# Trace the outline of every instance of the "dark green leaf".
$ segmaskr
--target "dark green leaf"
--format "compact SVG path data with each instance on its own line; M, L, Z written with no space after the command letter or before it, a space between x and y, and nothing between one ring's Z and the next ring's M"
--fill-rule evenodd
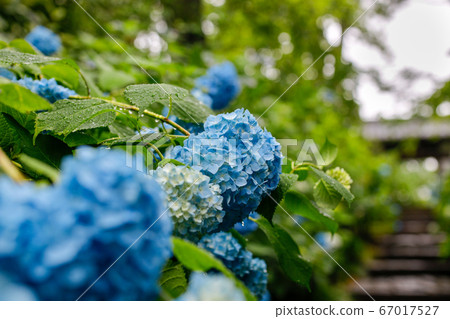
M29 131L24 128L13 118L9 115L4 113L0 113L0 147L2 148L13 156L23 153L46 163L55 168L58 168L60 161L63 156L71 153L71 150L62 142L50 136L42 136L36 140L36 145L33 144L33 138Z
M332 192L331 189L335 190L338 193L346 200L349 205L351 204L351 203L354 199L354 195L346 188L340 183L322 171L313 167L310 167L314 173L322 179L325 183L325 184L318 187L322 188L319 190L321 195L325 195L325 192L332 194L333 194L333 190Z
M261 202L256 211L267 219L271 222L275 211L278 205L282 200L285 194L294 184L297 180L297 174L287 174L283 173L280 177L280 181L278 186L275 190L271 192L270 196L266 195Z
M1 103L20 112L25 113L35 111L49 110L53 107L47 100L32 92L26 88L18 84L12 83L6 84L0 84L0 103Z
M162 271L160 279L159 278L159 283L163 290L169 294L173 298L177 298L183 293L184 293L187 287L187 281L186 274L184 270L182 265L178 262L173 261L169 260Z
M193 271L205 272L212 269L218 270L226 276L234 281L237 287L241 289L248 300L255 300L255 298L249 291L241 281L236 278L232 272L225 267L221 261L217 259L210 253L198 247L194 244L177 237L173 237L173 252L176 258L187 268Z
M43 56L44 55L39 55L24 53L19 52L8 49L0 49L0 64L4 64L8 65L15 64L24 64L43 63L60 60L59 58Z
M54 103L54 109L51 111L38 114L36 124L35 137L42 131L47 130L57 134L67 135L73 132L81 130L108 126L115 120L115 110L113 105L104 101L96 99L90 99L88 100L60 100Z
M306 196L297 192L288 192L285 197L285 204L290 213L298 214L324 226L328 230L333 233L337 232L338 223L329 216L319 211L311 202Z
M233 228L229 231L233 236L240 244L243 248L245 248L247 244L247 240L235 229Z
M139 107L141 113L146 109L155 111L153 104L157 103L168 106L172 103L172 114L176 116L183 121L193 123L203 123L209 115L213 114L212 110L200 102L187 91L186 89L167 84L143 84L139 85L132 85L127 87L124 93L129 102Z
M35 122L36 114L34 113L22 113L16 110L1 103L0 104L0 112L8 114L14 118L18 123L29 131L31 132L34 131Z
M326 166L330 164L336 159L338 152L338 148L327 139L326 139L324 144L321 148L320 150L320 154L321 154L325 163L322 165Z
M309 283L312 273L312 269L309 263L300 256L300 252L298 246L289 234L283 229L277 225L272 226L270 222L262 216L260 219L255 220L266 235L275 251L280 265L283 270L290 279L299 284L309 289Z

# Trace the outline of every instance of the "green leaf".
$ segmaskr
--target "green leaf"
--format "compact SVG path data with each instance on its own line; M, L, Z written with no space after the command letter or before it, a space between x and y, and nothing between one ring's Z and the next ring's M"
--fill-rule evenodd
M22 39L15 39L9 43L9 47L10 47L14 48L23 53L34 54L36 54L36 52L32 45L27 42L26 40Z
M338 148L327 139L326 139L324 144L321 148L320 150L320 154L321 154L325 163L322 165L326 166L330 164L336 159L338 152Z
M285 197L285 203L286 207L290 212L307 218L312 221L320 224L328 230L333 233L337 232L338 227L338 223L329 216L319 211L311 202L306 196L297 192L288 192Z
M139 85L132 85L127 87L124 93L125 96L129 102L139 107L141 113L146 109L155 111L153 104L157 103L168 106L172 103L172 114L176 116L183 121L193 123L203 123L209 115L213 115L213 111L208 107L200 102L185 89L173 85L165 84L143 84Z
M43 56L44 55L39 55L24 53L7 49L0 49L0 64L4 64L8 65L15 64L26 64L41 63L45 63L60 60L59 58Z
M131 75L125 72L120 70L109 69L107 70L103 70L99 75L98 82L100 87L107 92L119 89L136 82L136 79Z
M24 167L28 168L28 170L31 170L38 174L46 177L53 182L56 182L59 178L59 174L58 170L41 161L24 154L20 154L22 155L19 155L19 160Z
M81 130L107 126L113 123L116 115L115 110L113 105L105 101L97 99L90 99L86 100L59 100L53 104L54 109L48 112L38 113L36 125L35 137L42 131L47 130L60 135L67 135L73 132Z
M77 71L73 67L66 64L59 63L57 64L51 64L45 65L41 67L41 71L44 76L49 79L53 78L67 87L74 90L78 87L79 83L79 75Z
M26 88L18 84L12 83L6 84L0 84L0 103L1 103L20 112L25 113L35 111L49 110L53 107L47 100L32 92Z
M283 173L280 177L280 181L278 186L275 190L271 192L270 196L266 195L262 200L256 211L261 215L265 217L269 222L271 222L276 209L279 203L283 200L284 196L288 190L292 187L297 180L297 174L289 174Z
M29 131L24 128L13 118L9 115L4 113L0 113L0 147L2 148L13 156L23 153L46 163L55 168L58 168L62 157L66 155L71 154L71 150L67 146L67 145L51 136L42 136L36 140L36 144L33 144L33 138Z
M8 114L14 118L18 123L29 131L31 132L34 131L35 122L36 116L36 114L31 112L29 113L22 113L13 108L7 106L1 103L0 104L0 112Z
M232 228L229 232L231 233L234 238L238 241L241 246L245 249L247 245L247 241L236 229Z
M181 263L171 260L169 260L162 271L161 276L159 280L159 283L163 290L169 294L172 298L176 298L186 291L187 287L187 281L186 274Z
M289 234L278 225L272 225L268 220L263 217L253 221L255 221L266 235L275 251L280 265L283 270L289 278L300 285L305 287L310 291L309 283L312 273L311 265L300 256L300 252L298 246Z
M328 192L331 196L336 192L340 194L347 202L349 206L354 199L354 195L346 188L339 182L322 171L314 167L309 167L316 175L322 179L326 183L319 183L315 185L321 188L316 191L320 197L322 196L326 197Z
M226 276L234 281L237 287L241 289L246 297L247 300L255 300L255 298L240 280L237 279L232 272L225 267L221 261L217 259L210 253L198 247L194 244L188 241L176 237L172 237L173 247L173 252L176 258L187 268L193 271L205 272L212 269L218 270Z
M313 195L315 200L319 206L330 209L334 209L338 206L342 199L342 196L332 187L321 178L315 185L313 191Z

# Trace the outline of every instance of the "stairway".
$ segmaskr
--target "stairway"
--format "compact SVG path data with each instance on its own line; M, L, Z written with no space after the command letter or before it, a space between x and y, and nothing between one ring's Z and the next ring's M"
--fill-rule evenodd
M360 285L376 300L400 300L404 301L425 300L450 300L450 260L439 258L439 245L444 239L444 234L430 233L436 224L429 210L414 209L404 211L400 217L398 230L394 234L385 235L377 241L377 256L368 266L368 277L357 279ZM356 285L351 285L350 290L355 300L372 300Z

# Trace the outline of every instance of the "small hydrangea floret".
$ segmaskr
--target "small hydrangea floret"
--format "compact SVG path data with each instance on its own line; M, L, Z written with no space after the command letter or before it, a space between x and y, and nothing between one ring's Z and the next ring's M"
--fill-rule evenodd
M49 29L43 26L36 26L25 38L26 42L27 41L44 54L47 55L51 55L55 53L60 50L61 46L61 41L59 36Z
M58 84L55 79L49 79L34 80L26 76L25 78L15 81L19 84L25 87L34 93L39 95L47 100L52 103L56 102L57 100L66 99L70 96L77 95L76 92Z

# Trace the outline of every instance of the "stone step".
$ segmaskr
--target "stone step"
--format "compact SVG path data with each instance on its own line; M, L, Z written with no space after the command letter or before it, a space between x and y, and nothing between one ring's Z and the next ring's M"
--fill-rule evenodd
M431 220L402 220L397 223L397 232L400 233L414 233L412 234L428 233L430 229L434 224L435 222Z
M436 259L375 259L369 266L369 271L371 276L393 275L404 274L431 274L450 275L450 260Z
M423 233L421 234L397 234L387 235L380 238L376 241L379 245L386 246L413 247L417 247L437 245L445 240L445 234L429 234Z
M377 256L379 258L411 258L419 259L422 258L435 258L439 256L439 252L440 248L438 245L433 245L411 246L398 246L392 245L394 246L384 246L379 249Z
M448 300L450 297L450 276L416 275L401 275L393 276L371 277L358 279L358 283L376 300ZM370 299L363 290L354 283L351 287L351 291L356 299L361 300L368 300Z

